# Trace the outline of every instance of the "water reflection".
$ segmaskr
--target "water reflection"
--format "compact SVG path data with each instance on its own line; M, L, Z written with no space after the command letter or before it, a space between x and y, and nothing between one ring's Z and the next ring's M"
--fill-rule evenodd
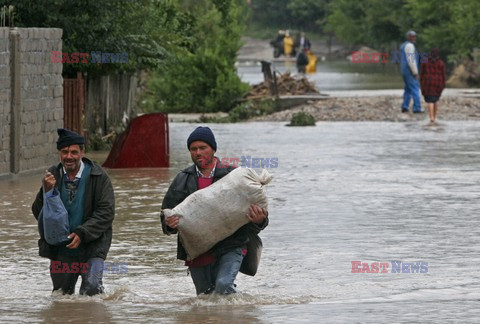
M364 64L354 64L346 61L327 61L317 63L317 73L307 74L308 79L314 83L319 91L337 90L396 89L404 89L403 81L397 64L389 63L382 64L378 63ZM237 64L237 73L243 81L253 85L262 82L264 77L261 71L261 66L259 62L243 62ZM278 61L273 63L273 70L282 74L289 71L293 74L298 74L294 61Z
M57 301L56 300L52 301L48 307L41 311L40 318L43 322L48 323L110 323L112 322L112 318L108 310L106 305L101 302L91 301L78 298L72 298L71 300Z
M262 323L265 322L259 319L262 314L262 312L254 306L246 306L226 305L218 305L218 301L213 301L211 307L199 306L193 306L186 311L178 312L173 319L178 323Z

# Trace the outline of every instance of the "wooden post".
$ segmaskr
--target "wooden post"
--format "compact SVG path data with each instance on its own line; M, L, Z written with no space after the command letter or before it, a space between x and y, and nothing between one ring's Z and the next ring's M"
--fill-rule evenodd
M270 90L271 95L277 97L278 95L276 80L275 74L273 73L272 75L272 71L271 67L272 63L267 61L261 61L262 67L262 72L264 76L264 82L268 83Z

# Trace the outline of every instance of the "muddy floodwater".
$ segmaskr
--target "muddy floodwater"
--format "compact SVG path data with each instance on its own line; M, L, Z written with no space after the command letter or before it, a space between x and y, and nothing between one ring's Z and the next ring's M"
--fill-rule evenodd
M404 87L398 64L390 63L352 63L346 60L340 61L318 61L316 73L311 73L306 75L309 80L314 83L318 91L345 90L387 89L403 89ZM243 61L237 63L237 73L242 80L250 84L256 84L262 82L264 79L261 69L261 65L259 61ZM296 64L294 60L288 60L284 61L272 61L272 71L282 74L288 71L292 74L297 74Z
M170 123L171 169L109 170L116 193L116 214L112 247L106 261L122 265L122 270L104 274L106 294L93 297L52 295L48 266L49 261L38 256L36 222L31 214L30 206L39 187L41 174L0 182L0 323L55 323L59 322L228 323L413 322L478 322L480 318L480 188L480 135L478 122L447 122L428 128L426 120L412 123L357 122L317 123L316 127L285 127L283 123L242 123L230 125L210 125L217 137L218 157L230 159L246 157L262 159L275 178L268 187L270 225L261 234L264 244L261 264L256 277L239 276L237 282L240 293L226 298L196 297L193 285L182 262L175 260L176 238L162 235L159 217L161 202L170 182L179 170L190 163L185 141L196 124ZM371 270L383 263L386 272ZM265 163L266 159L277 159L277 163ZM95 153L94 157L100 160L106 156ZM359 261L360 266L352 267L352 261ZM372 273L353 273L368 269Z

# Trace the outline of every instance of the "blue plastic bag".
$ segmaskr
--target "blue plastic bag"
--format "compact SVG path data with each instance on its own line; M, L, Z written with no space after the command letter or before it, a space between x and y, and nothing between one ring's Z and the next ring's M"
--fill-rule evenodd
M45 239L49 245L60 245L68 243L71 240L67 237L70 235L68 213L63 204L58 190L55 186L52 190L45 192L45 188L43 188L43 207L38 218L38 227L41 238Z

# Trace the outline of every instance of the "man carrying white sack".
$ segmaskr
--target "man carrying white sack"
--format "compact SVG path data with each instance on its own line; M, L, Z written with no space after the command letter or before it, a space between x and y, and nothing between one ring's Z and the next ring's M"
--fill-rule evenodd
M243 226L230 236L219 242L208 251L192 260L187 261L187 254L179 239L177 245L177 258L185 261L185 265L188 266L198 295L203 293L208 294L214 292L220 294L230 294L236 292L234 282L241 266L244 257L247 253L248 233L252 231L257 234L268 225L268 210L252 204L246 216L251 221ZM187 197L194 192L207 187L229 173L235 168L222 165L218 159L214 157L217 147L214 135L209 127L198 127L190 135L187 141L187 146L194 164L180 172L174 179L165 196L162 205L162 209L171 209L178 205ZM179 216L173 216L166 218L161 213L162 229L166 235L176 234L179 221Z

